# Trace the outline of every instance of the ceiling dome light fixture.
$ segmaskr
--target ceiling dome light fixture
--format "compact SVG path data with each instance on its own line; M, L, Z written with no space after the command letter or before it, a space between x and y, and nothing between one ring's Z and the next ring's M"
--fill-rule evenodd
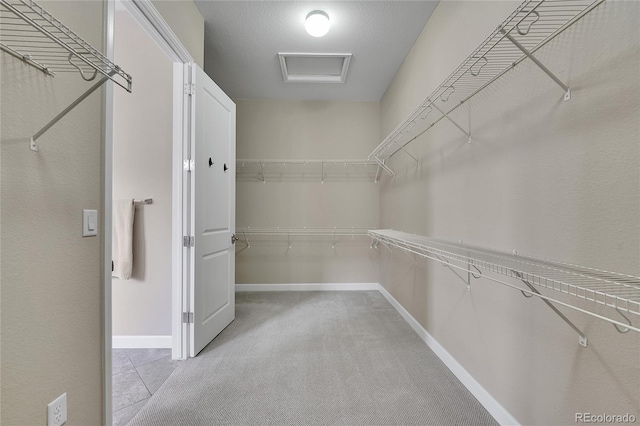
M330 25L329 18L328 14L323 11L315 10L308 13L306 17L305 26L306 31L313 37L321 37L325 35L329 31Z

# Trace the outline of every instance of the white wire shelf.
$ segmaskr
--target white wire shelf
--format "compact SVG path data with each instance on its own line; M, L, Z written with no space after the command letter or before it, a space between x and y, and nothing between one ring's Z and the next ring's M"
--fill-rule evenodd
M532 55L539 49L602 2L604 0L526 0L499 26L428 96L375 148L368 158L382 161L389 158L401 150L417 161L412 155L405 150L405 146L423 134L445 117L462 132L471 143L471 131L450 118L449 114L480 91L525 59L529 58L560 86L564 93L564 100L570 100L570 88Z
M634 326L625 314L640 316L640 277L628 275L575 265L520 255L492 249L459 243L454 243L392 230L371 230L368 235L375 241L382 243L388 247L393 246L425 258L431 259L451 268L467 272L470 281L471 276L478 278L482 277L519 290L527 297L536 296L548 302L552 302L584 313L612 323L621 332L632 330L640 333L640 327ZM570 302L537 292L536 287L550 290L580 299L581 303L571 303L572 298L564 298ZM523 288L505 280L497 278L494 274L509 277L527 284L528 288ZM613 308L605 316L599 307ZM485 272L494 273L486 276Z
M0 0L0 48L46 73L50 75L54 75L59 72L79 72L82 78L89 81L94 79L98 74L107 77L126 90L131 93L132 78L93 47L34 1L26 0Z
M301 181L316 181L324 183L326 181L339 181L348 180L377 182L382 170L381 165L375 160L273 160L248 159L237 159L236 175L239 180L260 181L264 183L268 181L281 181L286 180Z
M307 243L311 241L323 243L331 243L333 249L337 244L352 243L365 243L369 241L368 233L371 228L340 227L328 228L291 228L269 227L259 228L245 227L236 229L236 234L245 245L242 249L250 248L252 243L274 245L287 245L291 249L293 245Z
M54 76L58 73L77 72L84 81L93 81L100 77L93 85L31 137L28 147L33 151L38 151L37 139L109 79L130 93L132 89L132 77L111 61L33 0L0 0L0 49L32 66L48 75Z

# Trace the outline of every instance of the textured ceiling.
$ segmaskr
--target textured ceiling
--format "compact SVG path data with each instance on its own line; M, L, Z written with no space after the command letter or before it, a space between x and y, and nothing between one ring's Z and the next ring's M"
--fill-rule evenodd
M438 1L341 1L317 2L295 1L226 1L196 0L196 4L205 20L205 70L230 97L237 99L339 100L358 101L379 101L436 6ZM278 52L295 53L353 53L346 83L284 83L278 57ZM317 39L305 33L304 20L308 12L317 9L327 12L331 20L331 29L326 36Z

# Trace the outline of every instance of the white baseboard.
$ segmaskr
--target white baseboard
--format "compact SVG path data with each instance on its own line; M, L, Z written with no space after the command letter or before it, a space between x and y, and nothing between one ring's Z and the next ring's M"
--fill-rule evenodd
M381 293L409 324L420 337L427 345L443 362L494 418L500 425L519 425L518 421L482 387L446 349L440 345L416 319L380 284L378 289Z
M161 335L152 335L150 336L112 336L112 347L117 348L172 348L172 335L165 336Z
M335 291L347 291L370 290L378 290L380 286L378 283L310 283L298 284L291 283L287 284L235 284L236 292L259 291Z

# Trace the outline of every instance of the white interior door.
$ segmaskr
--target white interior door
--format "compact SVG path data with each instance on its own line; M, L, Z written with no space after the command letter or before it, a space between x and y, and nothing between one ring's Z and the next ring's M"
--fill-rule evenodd
M197 65L192 64L192 112L194 119L191 157L193 161L192 180L192 226L195 243L193 250L193 274L191 278L190 307L193 314L193 322L190 327L190 356L195 356L223 330L235 317L235 252L232 238L235 228L235 135L236 105Z

